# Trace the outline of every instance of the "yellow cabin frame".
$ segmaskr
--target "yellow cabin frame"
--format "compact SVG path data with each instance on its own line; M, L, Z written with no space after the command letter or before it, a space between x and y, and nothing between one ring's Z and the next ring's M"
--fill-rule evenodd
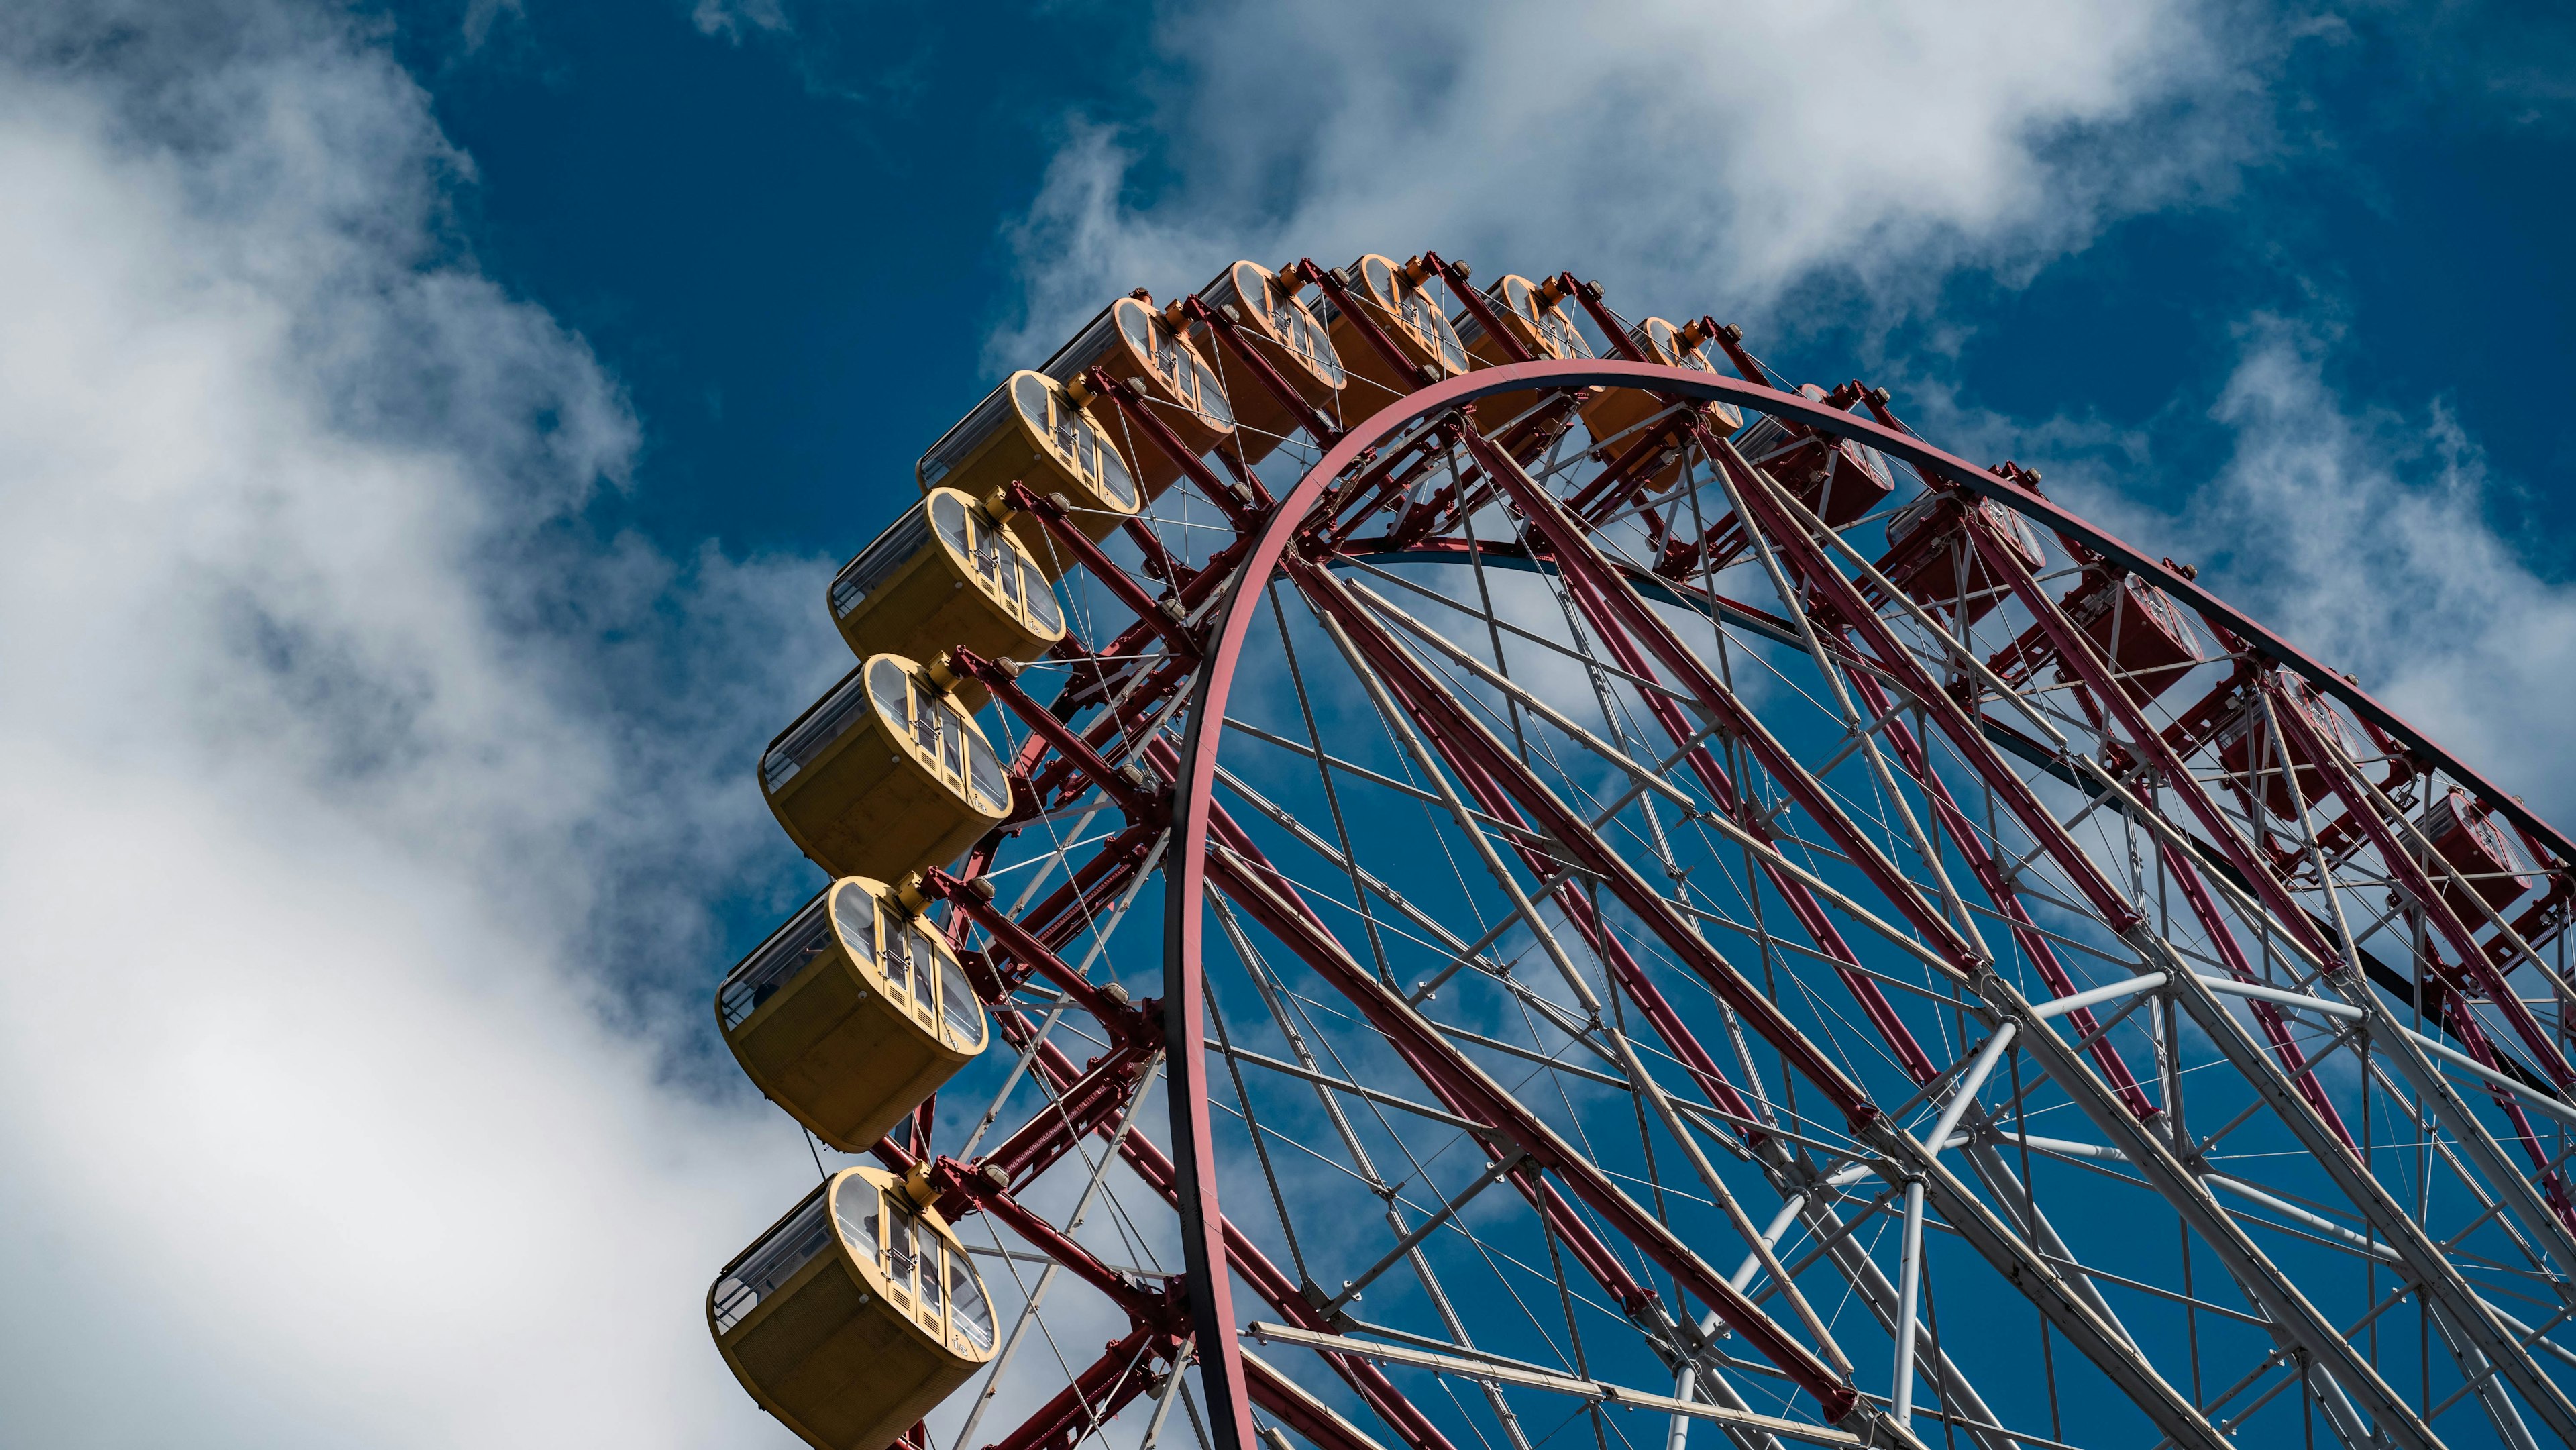
M1012 794L1007 774L969 712L909 658L884 652L866 659L776 738L761 758L761 787L778 821L805 854L832 875L891 880L952 860L1009 814Z
M735 1377L762 1408L817 1450L884 1450L991 1359L995 1351L994 1315L982 1279L948 1223L925 1205L924 1189L874 1167L851 1167L833 1175L724 1268L709 1291L706 1310L711 1333Z
M845 644L861 659L881 653L933 659L960 645L988 658L1036 659L1066 637L1066 622L1048 576L1035 558L969 496L952 489L937 488L843 567L828 587L829 606ZM961 678L951 690L970 712L981 709L989 694L979 682Z
M943 485L982 500L1016 480L1040 495L1063 494L1078 528L1095 542L1116 531L1144 505L1135 480L1111 436L1066 386L1038 371L1022 370L1009 377L934 445L917 464L917 480L924 493ZM1075 563L1034 515L1014 515L1006 525L1051 580L1059 578Z
M721 1034L745 1072L768 1096L837 1152L865 1153L989 1043L988 1027L977 993L941 933L906 908L897 893L881 881L851 876L828 885L731 971L718 990L715 1007Z

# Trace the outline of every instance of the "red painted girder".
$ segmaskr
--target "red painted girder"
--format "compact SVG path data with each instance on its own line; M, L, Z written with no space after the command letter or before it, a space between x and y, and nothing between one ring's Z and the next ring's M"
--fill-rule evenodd
M1519 1168L1506 1175L1572 1252L1581 1266L1633 1316L1642 1315L1657 1296L1630 1273L1617 1257L1544 1178L1528 1168ZM1304 934L1288 943L1302 958L1316 941L1330 937L1330 930L1295 888L1230 816L1221 812L1210 821L1215 842L1236 855L1230 866L1259 881L1272 900L1290 903L1300 919ZM1473 1097L1462 1095L1447 1079L1444 1062L1419 1060L1400 1042L1393 1047L1449 1111L1474 1120L1479 1118ZM1474 1134L1489 1158L1499 1162L1512 1156L1509 1134L1498 1126Z
M1301 1327L1329 1333L1334 1330L1300 1291L1296 1283L1235 1226L1219 1217L1226 1262L1282 1319ZM1371 1360L1329 1353L1323 1357L1413 1450L1456 1450ZM1147 1186L1178 1207L1178 1169L1171 1159L1140 1128L1131 1128L1119 1141L1120 1156ZM1081 1077L1069 1059L1050 1043L1039 1047L1032 1068L1061 1093ZM1021 1014L1006 1010L995 1013L1006 1041L1024 1048L1035 1030ZM1105 1139L1114 1136L1118 1120L1114 1114L1093 1123L1089 1131Z
M1082 1134L1102 1129L1121 1116L1152 1050L1131 1044L1123 1045L1091 1064L1087 1071L1058 1087L1056 1100L978 1160L978 1167L998 1168L1011 1186L1025 1183L1059 1160Z
M1697 430L1703 447L1727 471L1754 517L1749 520L1783 553L1827 613L1840 619L1881 667L1924 706L1928 715L2028 834L2045 849L2093 911L2116 932L2126 932L2140 921L2139 915L2021 777L2004 762L1962 706L1939 685L1840 571L1781 505L1772 484L1701 427ZM1966 526L1974 531L1984 520L1971 518Z
M2040 934L2012 885L2004 877L1999 863L1931 765L1922 743L1902 720L1891 720L1885 731L1902 768L1925 791L1941 823L1977 881L1999 912L2008 917L2016 940L2055 998L2069 995L2078 989L2045 936ZM2116 1049L2107 1039L2096 1039L2088 1052L2136 1117L2151 1118L2160 1110L2147 1096ZM1872 717L1887 715L1891 700L1876 677L1863 670L1846 671ZM2100 1020L2090 1009L2079 1008L2066 1015L2080 1038L2094 1036Z
M1121 995L1113 995L1063 962L1046 944L993 901L984 889L932 866L923 875L922 891L927 897L948 902L959 915L982 927L1001 949L1072 998L1102 1023L1116 1041L1140 1041L1159 1047L1159 1029Z
M951 1200L960 1200L994 1216L1023 1240L1118 1305L1137 1327L1177 1331L1185 1317L1173 1291L1155 1292L1109 1266L978 1168L942 1158L929 1169L930 1183L940 1191L942 1209Z
M1490 481L1473 465L1459 471L1455 484L1445 484L1388 531L1383 547L1401 549L1429 536L1442 523L1470 512L1490 493ZM1498 447L1516 459L1533 457L1548 439L1568 425L1564 416L1574 407L1574 393L1561 391L1556 397L1508 427L1498 441ZM1462 419L1472 418L1473 404L1462 410Z
M2576 860L2576 843L2364 691L2160 559L2055 504L2017 477L1997 474L1904 432L1753 381L1739 383L1713 375L1616 361L1581 360L1478 370L1403 399L1354 432L1351 452L1446 405L1485 394L1539 386L1605 385L1643 388L1731 404L1844 436L1913 465L1933 488L1962 488L2010 507L2060 535L2084 557L2109 559L2145 579L2333 697L2469 787L2470 793L2539 839L2560 864Z
M1144 624L1163 637L1176 652L1196 657L1199 645L1160 605L1111 560L1107 554L1074 524L1065 510L1052 496L1041 496L1016 479L1003 490L1005 497L1016 507L1038 518L1060 545L1090 571L1092 575Z
M1166 655L1132 693L1112 703L1105 703L1102 713L1082 730L1082 739L1096 752L1106 752L1144 726L1158 707L1192 676L1195 660ZM1051 809L1065 804L1081 792L1079 772L1070 760L1060 758L1040 769L1032 779L1032 792Z
M2158 843L2168 871L2231 977L2240 982L2253 983L2261 981L2200 877L2196 863L2171 844ZM2302 1097L2348 1149L2360 1150L2325 1089L2306 1068L2306 1055L2297 1044L2281 1011L2272 1004L2253 999L2248 1004L2265 1038Z
M2424 866L2399 843L2348 768L2341 751L2330 747L2313 727L2305 712L2268 678L2257 685L2272 699L2274 717L2296 750L2292 758L2316 761L2332 791L2342 800L2348 815L2357 820L2403 891L2413 897L2428 922L2444 938L2563 1094L2576 1082L2576 1074L2546 1029L2532 1016L2443 891L2436 888ZM2295 772L2288 781L2295 792Z
M1327 573L1299 560L1289 573L1307 597L1332 615L1429 734L1451 741L1463 755L1507 789L1532 822L1579 856L1577 863L1601 877L1615 895L1799 1072L1817 1086L1856 1129L1878 1116L1865 1090L1840 1071L1762 992L1705 942L1620 854L1610 848L1536 776L1448 696Z
M1503 483L1526 519L1545 537L1566 576L1578 580L1696 701L1702 710L1745 744L1767 770L1793 796L1851 861L1932 945L1962 974L1973 975L1981 957L1955 926L1917 890L1791 754L1621 577L1551 495L1470 433L1466 441Z
M1093 1427L1108 1421L1149 1387L1146 1357L1150 1354L1168 1360L1178 1352L1179 1337L1153 1327L1139 1327L1107 1345L1103 1355L1076 1375L1072 1382L1012 1433L992 1443L988 1450L1072 1450Z
M1608 341L1611 349L1621 361L1646 365L1648 361L1616 317L1607 309L1603 291L1598 284L1578 282L1568 270L1559 274L1560 287L1576 297Z
M1185 314L1205 326L1320 445L1328 447L1342 436L1342 430L1333 427L1256 348L1244 340L1236 320L1208 306L1202 298L1192 294L1180 300Z
M1265 883L1226 853L1210 852L1207 877L1360 1011L1462 1114L1490 1124L1568 1185L1574 1194L1639 1248L1822 1406L1831 1420L1851 1414L1858 1397L1832 1371L1694 1252L1473 1063L1395 992L1353 961L1329 933L1319 932L1293 900L1278 898Z
M2332 1100L2314 1074L2303 1071L2308 1058L2296 1042L2284 1012L2274 1004L2249 999L2247 1007L2302 1098L2318 1113L2346 1148L2355 1148L2355 1142ZM2169 846L2160 846L2160 853L2175 873L2174 878L2229 974L2241 983L2260 981L2196 872L2182 854ZM2107 738L2109 733L2101 707L2087 690L2079 687L2071 692L2091 726Z
M1484 295L1471 287L1467 266L1442 259L1435 251L1427 250L1420 255L1424 266L1439 274L1488 336L1494 338L1509 356L1510 362L1523 363L1535 360L1534 355L1521 343L1516 335L1504 328Z
M1334 272L1320 267L1309 258L1301 258L1295 269L1298 274L1324 292L1338 311L1353 322L1370 345L1389 365L1395 376L1420 378L1422 366L1411 359L1366 311L1353 302L1345 285L1335 279Z
M957 671L983 683L996 701L1018 716L1033 732L1044 737L1056 752L1107 794L1133 821L1160 820L1168 809L1160 794L1129 779L1100 756L1080 734L1016 686L1017 670L1005 669L961 646L947 652Z
M1672 434L1681 428L1678 415L1639 434L1596 475L1566 501L1568 508L1594 525L1618 508L1630 494L1636 471L1670 441Z
M1108 841L1066 882L1021 918L1023 926L1051 949L1059 948L1088 925L1102 905L1122 890L1159 831L1153 823L1139 821Z
M2523 827L2543 836L2562 858L2576 858L2576 846L2464 768L2378 704L2257 624L2144 554L2030 492L1911 436L1754 383L1628 362L1588 361L1507 365L1442 381L1396 401L1336 442L1288 495L1270 525L1241 543L1240 566L1226 572L1206 669L1197 676L1174 827L1173 877L1166 895L1166 958L1188 981L1202 958L1207 862L1205 813L1193 807L1212 793L1221 725L1234 671L1257 613L1257 597L1298 536L1307 512L1380 441L1447 407L1487 394L1537 387L1628 386L1735 404L1848 436L1912 464L1937 486L1963 487L1998 500L2138 571L2210 618L2225 621L2368 718L2380 720L2421 752L2445 764ZM1252 1429L1239 1398L1217 1403L1216 1450L1248 1450ZM1241 1359L1231 1324L1213 1324L1202 1337L1202 1351L1234 1366L1210 1382L1241 1387ZM1215 1222L1211 1166L1208 1201L1181 1200L1186 1240L1194 1240ZM1175 1083L1175 1122L1180 1125L1189 1085ZM1203 1155L1204 1138L1175 1146Z
M2316 959L2354 969L2295 904L2269 864L2248 850L2218 807L2165 742L2127 690L2119 689L2095 654L2092 641L2054 606L2018 557L1992 537L1982 518L1968 518L1965 532L1992 576L2006 581L2058 650L2062 667L2078 680L2093 700L2117 719L2129 748L2143 760L2162 785L2180 797L2200 823L2207 837L2280 919L2282 926Z
M1144 400L1139 383L1111 379L1097 365L1086 372L1086 384L1098 394L1108 397L1127 422L1161 451L1240 532L1257 525L1257 514L1246 501L1217 477Z
M1816 947L1836 962L1838 975L1909 1077L1918 1084L1931 1082L1939 1073L1887 998L1879 983L1858 969L1858 956L1804 883L1766 861L1758 868L1784 899ZM1767 820L1739 797L1733 780L1716 762L1673 700L1652 691L1640 693L1648 711L1677 746L1686 746L1685 759L1718 810L1769 845L1775 839ZM1580 610L1621 669L1650 679L1653 674L1644 656L1589 576L1565 581Z

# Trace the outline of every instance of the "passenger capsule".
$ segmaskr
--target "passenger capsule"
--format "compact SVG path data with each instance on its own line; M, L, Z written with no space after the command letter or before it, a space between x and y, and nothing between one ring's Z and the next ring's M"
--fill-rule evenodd
M1893 479L1885 461L1876 451L1851 440L1824 434L1772 415L1762 415L1736 439L1736 447L1749 463L1764 469L1830 527L1841 528L1878 508L1893 493ZM1824 403L1828 395L1810 383L1798 390L1813 402Z
M1137 486L1110 436L1083 404L1087 389L1078 393L1038 372L1025 370L1012 375L934 445L918 462L917 477L923 492L942 485L982 500L1016 479L1039 495L1063 494L1079 529L1095 542L1114 532L1143 506ZM1006 524L1051 579L1059 578L1075 563L1034 515L1019 513Z
M892 880L952 860L1009 814L1011 787L1002 766L972 718L939 679L907 657L877 653L854 670L772 742L760 763L761 786L777 819L803 852L832 875Z
M2100 645L2126 685L2148 700L2160 695L2206 659L2198 631L2162 589L2141 583L2134 574L2123 573L2065 606L2067 617Z
M2044 556L2037 536L2020 514L1993 501L1960 493L1940 494L1927 491L1894 512L1887 523L1888 552L1876 567L1899 589L1925 607L1947 613L1962 623L1975 624L2003 600L2010 586L1986 567L1983 555L1969 543L1963 526L1964 510L1972 509L2023 567L2035 575L2043 568Z
M1389 337L1408 361L1408 370L1399 374L1364 335L1356 322L1328 302L1322 312L1335 350L1351 377L1370 385L1347 403L1346 413L1354 418L1365 416L1433 381L1467 372L1471 361L1452 324L1427 292L1428 271L1416 261L1400 266L1379 254L1365 254L1344 270L1348 295Z
M1036 659L1065 638L1064 616L1045 572L1024 547L973 500L954 489L937 488L841 569L828 590L831 612L845 642L861 659L883 653L930 660L960 645L988 658ZM980 682L960 678L952 691L970 712L980 709L989 696Z
M1195 345L1165 316L1132 295L1114 301L1039 370L1051 379L1068 386L1095 365L1114 382L1134 379L1143 389L1148 408L1195 457L1223 446L1236 430L1228 393ZM1156 498L1182 475L1180 465L1148 437L1137 435L1113 407L1095 405L1101 424L1117 438L1130 471L1148 502Z
M2273 816L2295 821L2301 804L2341 809L2333 799L2317 758L2286 732L2276 740L2259 699L2249 699L2216 735L2215 744L2230 785L2242 800L2260 799ZM2292 682L2286 700L2274 700L2274 711L2299 710L2309 728L2323 739L2349 751L2338 717L2322 699L2302 682Z
M1670 406L1667 400L1647 390L1624 388L1597 389L1586 401L1581 411L1587 432L1614 457L1634 441L1633 432ZM1710 374L1717 372L1707 353L1708 334L1695 322L1678 328L1662 317L1648 317L1631 329L1628 338L1649 363ZM1731 404L1712 400L1698 406L1698 417L1717 437L1724 438L1743 428L1743 414ZM1658 493L1669 487L1678 474L1681 450L1677 441L1647 477L1646 493Z
M1252 261L1237 260L1197 294L1213 311L1226 312L1267 364L1309 405L1329 420L1337 419L1338 400L1346 381L1342 363L1325 325L1297 298L1303 284L1291 282ZM1217 360L1230 382L1227 395L1236 419L1235 442L1248 464L1258 464L1301 426L1285 405L1258 379L1235 376L1237 366L1202 326L1193 332L1203 357Z
M721 1033L747 1075L775 1102L827 1144L844 1153L866 1152L987 1044L986 1020L971 983L941 934L911 912L892 889L873 879L850 877L831 883L725 976L715 999Z
M2470 893L2498 912L2524 895L2533 887L2529 857L2510 839L2489 810L2456 788L2451 788L2425 813L2421 828L2435 850L2467 882L2467 890L2449 880L2448 872L2430 870L2450 908L2474 931L2485 927L2487 915Z
M726 1363L758 1404L806 1442L823 1450L885 1450L993 1357L995 1320L979 1274L950 1226L892 1175L874 1167L852 1167L834 1175L722 1270L708 1295L708 1322Z
M1500 324L1536 361L1592 358L1591 349L1561 305L1563 295L1554 278L1536 283L1515 274L1507 274L1485 289L1484 296ZM1525 388L1477 399L1477 415L1482 431L1495 436L1542 401L1541 390ZM1499 339L1489 334L1472 311L1462 310L1453 325L1476 367L1506 366L1515 360Z

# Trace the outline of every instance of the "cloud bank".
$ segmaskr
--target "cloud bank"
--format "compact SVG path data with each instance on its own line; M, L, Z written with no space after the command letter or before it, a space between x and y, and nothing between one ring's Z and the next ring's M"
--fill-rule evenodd
M748 779L758 740L830 670L820 560L668 559L594 522L636 459L637 421L585 344L481 275L445 231L441 198L469 172L400 68L338 21L247 3L188 22L161 7L21 10L0 25L0 166L13 198L0 249L0 727L0 920L0 1268L16 1287L0 1381L13 1443L425 1445L772 1443L775 1437L709 1350L694 1308L715 1265L799 1191L795 1129L742 1092L706 1093L692 1055L713 943L699 903L732 891L792 889Z

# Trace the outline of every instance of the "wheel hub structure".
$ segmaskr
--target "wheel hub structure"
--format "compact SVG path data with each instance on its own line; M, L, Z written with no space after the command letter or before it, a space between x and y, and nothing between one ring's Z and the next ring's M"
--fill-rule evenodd
M1919 437L1866 384L1788 386L1714 320L1626 319L1572 275L1472 286L1466 267L1428 253L1337 268L1232 266L1197 297L1122 300L1026 386L1025 433L1000 433L1009 387L938 445L956 471L835 581L833 614L864 665L764 758L763 787L801 845L842 882L729 976L718 1017L765 1092L876 1176L838 1175L724 1270L709 1321L752 1395L811 1443L861 1450L1195 1443L1211 1450L1535 1450L1542 1446L2542 1445L2576 1443L2576 1201L2570 1201L2569 839L2361 691L2160 560L2063 509L2017 464L1975 465Z

